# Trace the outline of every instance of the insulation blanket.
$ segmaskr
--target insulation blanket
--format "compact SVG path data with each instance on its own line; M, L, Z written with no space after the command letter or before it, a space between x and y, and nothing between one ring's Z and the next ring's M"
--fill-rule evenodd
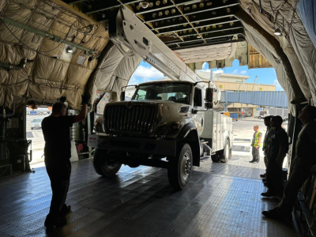
M316 46L316 4L315 0L300 0L299 4L298 5L298 11L302 21L314 45L315 48Z
M8 1L0 1L0 12L3 17L0 21L0 64L18 65L25 57L28 61L25 67L20 70L14 70L0 69L0 106L5 106L11 108L14 98L24 96L38 100L50 100L54 101L61 96L66 96L70 106L76 109L80 109L81 95L87 90L93 95L96 90L115 90L119 96L122 86L126 85L141 59L138 55L126 57L110 42L108 32L105 24L100 24L79 15L49 0L31 0L25 1L12 0ZM241 7L267 32L276 38L292 66L295 77L304 96L316 105L316 79L315 18L315 1L311 0L273 0L241 0ZM249 25L245 25L247 41L259 51L275 67L279 81L291 100L295 97L288 78L288 68L284 67L273 47ZM222 45L216 45L200 48L180 50L176 52L186 63L202 61L211 61L231 58L235 54L236 44L227 43ZM53 40L48 37L44 37L32 30L27 30L20 26L29 27L59 37L61 40ZM274 32L277 27L282 31L282 36L274 36ZM65 41L71 42L85 48L80 48L69 45ZM11 24L3 20L5 18L13 21L17 24ZM263 12L259 12L261 7Z
M11 65L19 65L22 59L28 59L26 67L20 70L9 70L2 68L0 70L0 106L11 108L14 98L25 96L31 99L46 101L55 101L62 96L66 96L70 106L75 109L80 109L81 96L86 89L86 86L93 72L99 64L99 58L101 53L108 43L109 39L108 32L103 25L81 17L51 1L45 0L40 1L36 0L22 1L12 0L10 1L1 1L0 8L2 16L15 22L15 24L11 24L5 21L0 20L0 63ZM26 26L61 38L61 41L53 41L48 37L44 37L33 30L28 30L22 28ZM66 44L63 40L82 46L91 52ZM112 78L112 74L108 76L104 75L105 80Z

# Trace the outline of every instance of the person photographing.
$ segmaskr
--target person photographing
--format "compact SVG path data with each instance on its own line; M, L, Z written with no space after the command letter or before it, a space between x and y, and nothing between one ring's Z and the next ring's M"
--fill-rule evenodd
M53 106L51 115L43 119L42 123L42 127L45 143L45 147L44 149L46 169L51 182L52 196L51 204L49 213L47 216L44 224L46 228L52 228L52 227L65 225L67 222L65 215L70 211L71 207L65 204L70 181L71 167L70 159L71 157L71 151L70 128L73 124L84 120L87 115L87 105L90 98L90 94L86 94L82 96L82 106L79 115L73 116L66 116L67 107L63 102L67 99L63 96L58 103L57 101Z

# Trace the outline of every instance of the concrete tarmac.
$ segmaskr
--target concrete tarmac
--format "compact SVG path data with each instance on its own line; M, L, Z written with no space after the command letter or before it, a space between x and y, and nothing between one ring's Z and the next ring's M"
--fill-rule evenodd
M254 132L252 127L255 125L259 125L259 130L263 133L263 137L266 132L266 127L264 126L263 119L259 119L250 117L248 118L240 118L236 121L233 122L233 132L234 136L233 145L233 156L244 157L248 157L251 161L251 148L250 146L252 137ZM27 115L27 139L32 140L33 150L33 160L30 167L34 168L44 166L44 159L43 152L45 144L41 128L31 130L31 120L38 118L43 118L50 115ZM261 160L259 165L263 166L259 168L264 168L263 159L263 153L261 148L260 153ZM287 129L287 122L284 123L284 128ZM284 167L286 167L286 162L285 160ZM248 161L247 158L243 160Z

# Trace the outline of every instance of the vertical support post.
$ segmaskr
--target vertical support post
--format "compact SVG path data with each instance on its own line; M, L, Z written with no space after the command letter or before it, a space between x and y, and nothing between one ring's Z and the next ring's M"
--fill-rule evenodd
M91 113L88 113L87 118L87 130L88 136L91 135L92 131L91 124ZM91 154L92 150L92 149L89 145L88 149L89 157L87 158L92 158Z
M224 111L227 112L228 112L228 103L226 103L228 102L224 103Z
M259 83L258 76L256 76L252 87L252 91L254 91L254 87L257 82L257 91L259 91Z
M246 79L242 78L243 82L244 92L246 92L246 89L245 80Z
M3 115L1 118L0 116L0 129L1 132L0 137L1 135L0 144L0 166L2 162L6 162L7 158L7 144L5 140L6 131L6 127L5 118ZM5 115L5 109L2 110L4 110L3 112Z
M27 115L26 110L26 106L24 106L23 111L23 139L25 142L25 161L24 159L25 165L25 171L30 172L31 172L31 169L28 157L28 143L26 137L27 139L26 134L26 125L27 121L26 116Z

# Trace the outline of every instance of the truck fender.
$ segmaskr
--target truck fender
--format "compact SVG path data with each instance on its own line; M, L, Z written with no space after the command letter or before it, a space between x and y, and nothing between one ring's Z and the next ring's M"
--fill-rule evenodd
M177 140L180 140L186 138L191 131L196 130L196 128L193 124L189 123L190 124L186 124L181 130L177 137Z
M188 143L191 147L193 155L193 165L196 166L200 166L200 144L198 135L196 127L192 124L186 124L182 129L178 135L176 141L177 141L177 145L180 144Z

